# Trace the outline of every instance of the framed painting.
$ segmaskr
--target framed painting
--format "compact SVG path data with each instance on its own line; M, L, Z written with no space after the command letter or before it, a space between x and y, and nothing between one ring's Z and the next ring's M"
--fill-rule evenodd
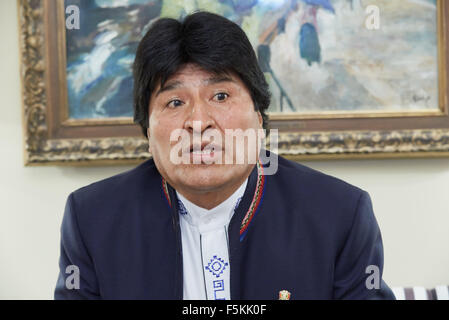
M448 57L447 53L449 4L443 0L212 0L18 0L22 73L25 158L26 165L53 164L94 164L139 162L149 157L148 146L139 129L132 121L132 79L131 68L138 43L153 21L161 17L180 18L196 10L206 10L220 14L238 23L247 34L256 52L272 93L272 102L269 109L270 128L278 130L278 153L292 159L305 159L449 156Z

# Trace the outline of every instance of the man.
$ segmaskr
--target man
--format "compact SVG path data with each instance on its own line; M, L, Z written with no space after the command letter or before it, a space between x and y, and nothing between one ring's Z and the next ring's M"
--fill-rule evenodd
M173 19L161 19L154 23L139 45L134 65L135 120L148 138L152 158L134 169L75 191L68 198L61 230L60 273L55 292L55 299L279 299L394 299L392 292L381 278L383 266L383 252L381 236L367 193L342 181L276 156L277 169L274 175L264 175L268 168L259 161L250 161L250 151L255 148L258 156L258 142L247 140L243 148L223 141L229 132L245 132L258 131L267 125L266 111L270 102L268 87L253 50L244 32L235 24L220 16L204 12L199 12L186 17L183 23ZM236 161L240 153L245 161Z

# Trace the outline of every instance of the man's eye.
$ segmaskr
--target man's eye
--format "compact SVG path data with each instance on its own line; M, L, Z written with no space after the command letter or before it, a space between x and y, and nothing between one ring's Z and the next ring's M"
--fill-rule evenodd
M218 93L214 96L214 100L218 101L222 101L226 100L229 96L227 93L221 92L222 93Z
M173 99L175 100L171 100L167 105L167 107L175 108L180 106L182 105L182 101L178 99Z

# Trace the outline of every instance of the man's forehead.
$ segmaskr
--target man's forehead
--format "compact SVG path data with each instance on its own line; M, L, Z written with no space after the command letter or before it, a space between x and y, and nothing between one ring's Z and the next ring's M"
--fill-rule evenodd
M168 77L167 81L171 79L176 78L195 75L196 76L200 76L205 78L212 77L220 75L226 75L231 76L232 72L230 71L218 71L208 70L196 64L191 63L187 63L187 64L182 65L176 72L169 77Z
M164 88L169 87L178 86L182 86L188 83L188 84L209 85L228 81L229 82L240 82L238 76L231 71L226 71L218 72L210 71L193 64L186 64L173 74L168 77L165 81L159 83L156 91L162 90L165 91Z
M214 74L212 71L207 70L196 64L188 63L183 65L174 73L168 79L180 77L195 74L195 75L210 76Z

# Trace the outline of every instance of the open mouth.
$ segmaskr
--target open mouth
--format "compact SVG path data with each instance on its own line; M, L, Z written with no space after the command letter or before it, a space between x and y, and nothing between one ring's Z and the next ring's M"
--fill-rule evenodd
M203 143L200 145L191 145L189 150L193 163L210 163L215 161L213 160L217 160L217 156L221 153L222 149L220 145L208 143Z

